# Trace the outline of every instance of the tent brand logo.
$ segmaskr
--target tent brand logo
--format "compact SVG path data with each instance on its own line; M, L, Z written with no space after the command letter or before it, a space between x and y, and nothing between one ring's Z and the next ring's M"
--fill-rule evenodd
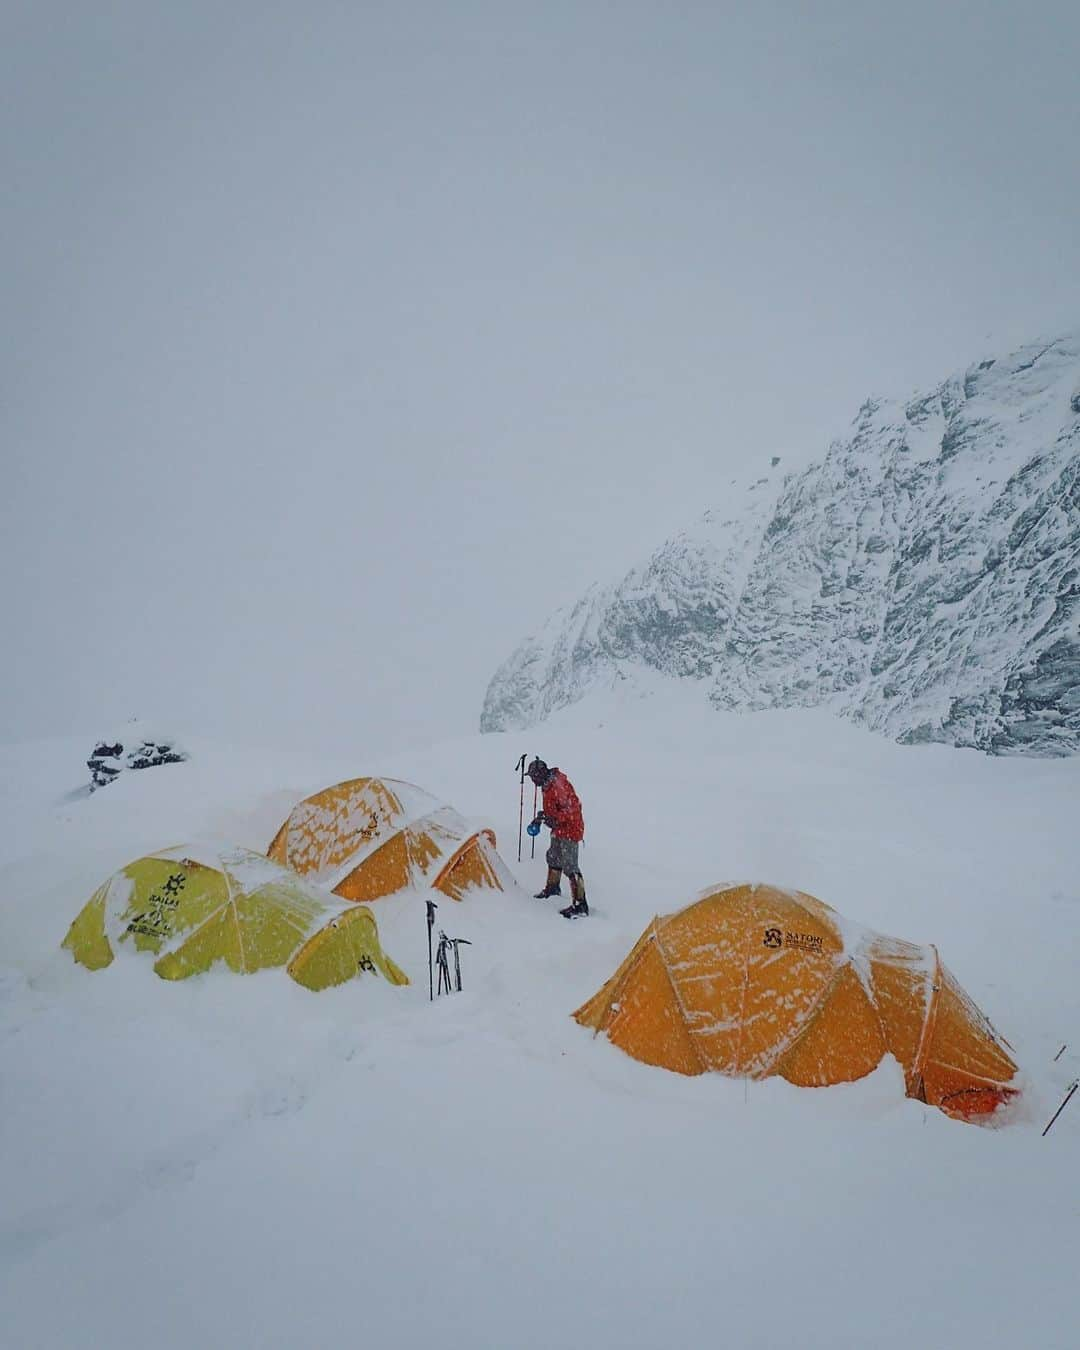
M365 844L377 835L380 829L381 822L377 812L372 812L367 827L361 827L358 833L360 840Z
M782 947L793 948L804 951L820 951L824 948L822 936L804 933L785 931L777 927L769 927L764 932L763 946L772 949L778 949Z
M821 935L816 935L801 933L785 932L785 946L807 951L822 951L823 941Z
M175 873L170 876L162 887L163 894L154 893L149 897L147 909L134 915L127 928L127 933L134 933L158 938L168 936L171 931L171 912L180 907L176 896L183 888L187 879L184 873Z

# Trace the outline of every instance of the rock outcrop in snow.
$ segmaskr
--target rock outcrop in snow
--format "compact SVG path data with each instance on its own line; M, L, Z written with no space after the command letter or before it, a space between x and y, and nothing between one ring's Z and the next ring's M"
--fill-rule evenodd
M129 723L122 737L97 741L86 765L91 771L90 791L109 784L125 769L139 769L171 763L185 762L189 757L188 752L178 745L173 737L163 737L158 732L151 733L134 723Z
M1000 753L1062 754L1080 751L1080 332L979 363L911 402L868 400L859 411L849 440L833 443L821 460L792 475L774 466L741 500L710 512L614 585L592 587L571 610L559 612L503 664L488 685L481 730L524 728L596 688L653 674L703 681L715 706L742 710L822 704L903 742L938 741Z

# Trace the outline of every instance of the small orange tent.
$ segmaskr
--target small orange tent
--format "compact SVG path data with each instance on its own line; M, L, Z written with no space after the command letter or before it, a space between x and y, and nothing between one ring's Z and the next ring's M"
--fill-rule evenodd
M382 778L358 778L329 787L298 803L274 837L267 856L320 883L344 899L367 902L389 895L411 885L428 885L457 901L472 886L503 889L493 831L471 829L459 814L413 784Z
M871 1071L890 1052L904 1070L907 1094L962 1119L984 1118L1017 1092L1010 1086L1017 1068L1004 1042L940 961L937 950L878 935L854 925L812 896L753 883L723 886L675 914L654 919L615 974L574 1016L639 1060L690 1075L712 1070L753 1079L776 1075L803 1087L857 1080Z

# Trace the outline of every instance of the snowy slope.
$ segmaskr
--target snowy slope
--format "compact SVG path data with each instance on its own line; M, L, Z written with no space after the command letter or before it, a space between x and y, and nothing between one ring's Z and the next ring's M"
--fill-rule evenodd
M736 709L822 705L902 741L939 741L1003 753L1071 754L1080 746L1080 342L1080 332L974 365L928 394L905 402L870 399L861 408L849 440L834 443L820 461L794 473L772 469L612 586L591 588L568 613L560 612L512 654L489 683L480 725L485 731L528 726L595 689L640 682L651 673L700 681L717 707Z
M818 710L718 715L693 684L586 701L557 716L532 740L493 734L369 762L359 748L300 759L269 751L225 751L185 734L193 759L80 794L85 738L2 750L0 790L8 827L0 857L0 1324L11 1347L289 1347L337 1344L344 1337L380 1347L641 1347L729 1344L745 1347L1074 1347L1073 1281L1080 1217L1073 1177L1080 1161L1080 1110L1073 1103L1045 1140L1039 1133L1080 1064L1080 844L1074 831L1080 759L994 758L933 745L904 749ZM862 1083L827 1090L671 1075L631 1061L568 1016L608 976L653 914L678 908L708 884L733 877L801 886L871 928L939 946L943 959L1013 1045L1026 1075L1021 1119L1000 1130L964 1126L903 1097L899 1070L889 1061ZM441 904L439 923L475 944L463 950L465 992L429 1006L423 896L407 893L374 906L385 948L414 979L400 991L370 980L314 996L274 971L243 978L220 972L170 985L130 961L91 975L58 949L69 922L100 879L139 852L202 835L264 849L292 803L314 789L366 771L412 780L474 819L491 821L522 890ZM522 750L563 765L583 795L588 831L583 858L595 917L570 925L529 895L542 879L542 859L517 861L518 783L513 766Z

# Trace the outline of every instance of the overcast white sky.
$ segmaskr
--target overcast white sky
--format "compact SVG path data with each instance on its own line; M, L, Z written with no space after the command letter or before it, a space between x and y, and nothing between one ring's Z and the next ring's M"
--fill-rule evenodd
M342 717L378 745L473 730L490 671L557 604L628 563L722 495L731 476L776 454L822 449L869 392L908 393L997 347L1080 323L1080 4L849 0L809 3L477 3L241 3L0 0L0 387L3 739L112 727L135 713L198 730L320 739Z

